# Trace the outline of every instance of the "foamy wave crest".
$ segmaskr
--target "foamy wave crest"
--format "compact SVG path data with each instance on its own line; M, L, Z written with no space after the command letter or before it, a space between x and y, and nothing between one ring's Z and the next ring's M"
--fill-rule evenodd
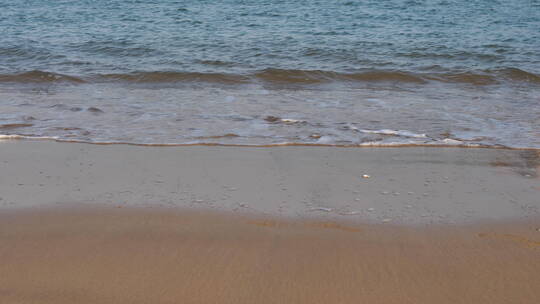
M0 140L17 140L21 139L40 140L59 140L59 137L53 136L36 136L28 135L10 134L0 134Z
M405 130L393 130L389 129L373 130L367 130L363 129L358 131L365 133L372 134L389 135L405 137L416 138L427 138L427 134L420 134Z
M462 145L466 144L462 141L450 138L445 138L434 142L432 143L436 144L453 145ZM469 143L468 145L474 145Z

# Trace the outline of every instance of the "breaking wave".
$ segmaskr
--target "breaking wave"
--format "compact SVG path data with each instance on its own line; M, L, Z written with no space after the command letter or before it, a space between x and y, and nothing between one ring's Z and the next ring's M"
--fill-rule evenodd
M457 83L475 85L488 85L508 82L521 83L540 84L540 75L515 68L508 68L504 69L470 72L440 73L413 73L405 71L396 71L374 70L350 73L316 70L274 69L266 69L249 73L236 74L168 71L138 72L121 74L100 74L80 76L75 76L38 70L13 74L0 74L0 82L23 83L88 83L113 82L142 83L191 83L242 84L256 83L271 84L312 85L336 82L355 83L375 83L379 82L402 83L412 83L419 84L431 82Z

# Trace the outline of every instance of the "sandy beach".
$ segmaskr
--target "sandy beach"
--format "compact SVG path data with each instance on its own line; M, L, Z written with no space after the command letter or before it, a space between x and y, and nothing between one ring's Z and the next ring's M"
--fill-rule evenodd
M318 1L200 1L196 0L124 1L0 1L0 304L540 304L540 30L540 0L528 1Z
M540 297L540 244L538 153L533 150L479 149L418 147L412 148L256 147L191 146L171 147L147 147L123 145L97 145L20 140L0 142L0 303L404 303L536 303Z

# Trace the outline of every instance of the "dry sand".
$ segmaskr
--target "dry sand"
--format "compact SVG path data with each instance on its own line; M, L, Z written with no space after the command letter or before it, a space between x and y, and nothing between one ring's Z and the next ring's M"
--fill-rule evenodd
M117 208L86 210L63 208L37 212L7 212L0 217L0 303L79 303L300 303L412 303L416 304L475 303L537 303L540 298L540 235L533 223L519 223L491 225L427 228L348 224L331 221L293 221L190 212Z
M356 149L317 147L242 148L238 147L141 147L117 145L106 146L28 141L7 141L0 144L0 303L375 303L537 303L540 298L540 185L538 177L539 154L535 151L441 148L377 148Z

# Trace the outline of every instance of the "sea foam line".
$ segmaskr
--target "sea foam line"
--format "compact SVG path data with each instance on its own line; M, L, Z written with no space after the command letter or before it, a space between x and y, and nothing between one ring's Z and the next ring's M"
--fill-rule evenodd
M405 137L418 138L427 138L426 134L415 133L410 131L404 130L396 130L388 129L372 130L360 129L359 131L363 133L373 134L388 135L392 135Z
M387 142L375 141L352 144L307 143L293 142L286 142L267 144L235 144L225 143L203 142L175 143L140 143L113 141L98 142L70 139L63 139L53 136L33 136L13 134L0 134L0 142L4 142L20 140L38 140L53 141L61 143L73 143L99 145L124 145L148 147L170 147L207 146L230 147L281 147L288 146L311 147L326 147L349 148L357 148L378 147L382 148L419 147L439 147L443 148L447 147L458 148L483 148L496 149L523 150L540 151L540 148L520 147L513 147L498 145L490 145L464 142L450 138L446 138L441 140L416 142Z

